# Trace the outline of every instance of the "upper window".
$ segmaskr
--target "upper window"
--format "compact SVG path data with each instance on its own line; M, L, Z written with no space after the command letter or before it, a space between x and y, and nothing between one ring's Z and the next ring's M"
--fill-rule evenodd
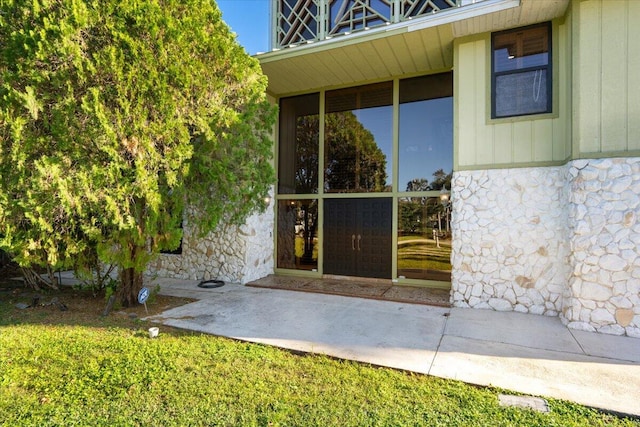
M552 109L551 58L551 27L550 23L536 25L492 34L492 118L498 118L545 113L550 113Z
M398 191L433 191L442 189L448 177L450 181L453 163L453 76L451 72L399 80L399 104Z
M283 194L318 194L319 152L319 93L280 99L280 129L279 144L278 193Z
M393 122L393 82L386 82L337 90L327 92L325 99L325 124L324 128L325 150L325 169L324 191L328 193L353 193L386 192L391 191L392 180Z

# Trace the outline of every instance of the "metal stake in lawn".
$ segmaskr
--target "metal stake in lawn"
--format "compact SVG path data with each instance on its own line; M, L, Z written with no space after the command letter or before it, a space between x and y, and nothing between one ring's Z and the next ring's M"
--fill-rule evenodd
M138 301L140 304L144 304L145 308L145 311L148 315L148 312L146 302L149 296L149 289L145 287L142 287L138 295Z

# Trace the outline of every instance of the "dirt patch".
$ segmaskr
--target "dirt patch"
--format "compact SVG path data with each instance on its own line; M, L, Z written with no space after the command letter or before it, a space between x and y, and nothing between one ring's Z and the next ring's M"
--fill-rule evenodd
M152 294L147 303L147 307L141 304L134 307L123 308L116 303L111 311L107 316L103 316L107 303L103 293L95 294L90 289L78 289L64 286L59 290L47 290L35 291L27 287L22 282L9 279L20 275L19 269L9 269L3 268L0 272L0 325L21 324L27 323L36 324L51 324L82 325L100 327L120 327L135 328L144 327L148 322L140 320L145 317L159 314L168 309L184 305L195 300L190 299Z

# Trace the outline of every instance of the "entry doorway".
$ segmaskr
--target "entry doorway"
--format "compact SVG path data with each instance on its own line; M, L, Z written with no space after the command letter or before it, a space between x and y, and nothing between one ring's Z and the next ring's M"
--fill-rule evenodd
M325 199L324 204L325 211L324 226L324 260L323 269L325 274L390 279L392 278L392 223L393 217L392 208L393 198L365 198Z
M298 270L306 277L341 276L376 278L408 285L445 286L450 279L451 232L450 228L451 206L448 196L451 186L453 156L453 73L447 73L404 78L358 86L332 89L280 99L278 162L276 254L276 272L287 276Z

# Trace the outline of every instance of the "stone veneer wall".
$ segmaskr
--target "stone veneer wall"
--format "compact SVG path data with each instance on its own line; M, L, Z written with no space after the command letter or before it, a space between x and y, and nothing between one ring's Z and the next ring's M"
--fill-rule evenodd
M569 290L561 317L569 327L583 330L640 337L640 158L615 158L617 159L575 160L568 165L568 177L570 188L570 200L568 220L571 232L571 251L569 260L572 271L569 281Z
M451 299L454 306L534 313L560 317L571 328L621 335L640 336L640 158L576 160L563 167L526 168L455 172L452 181L453 214L452 288Z
M255 214L248 218L245 224L241 226L228 226L222 225L215 231L202 238L197 238L190 230L189 225L185 223L182 251L181 255L161 254L158 259L150 263L147 274L180 279L201 280L218 279L233 283L246 283L273 273L274 269L273 255L274 247L273 231L274 223L273 205L271 204L263 214Z
M568 263L568 249L566 219L566 203L563 167L469 171L455 172L452 181L453 212L452 217L453 242L452 253L452 302L454 306L480 308L557 316L562 310L563 296L567 281Z

